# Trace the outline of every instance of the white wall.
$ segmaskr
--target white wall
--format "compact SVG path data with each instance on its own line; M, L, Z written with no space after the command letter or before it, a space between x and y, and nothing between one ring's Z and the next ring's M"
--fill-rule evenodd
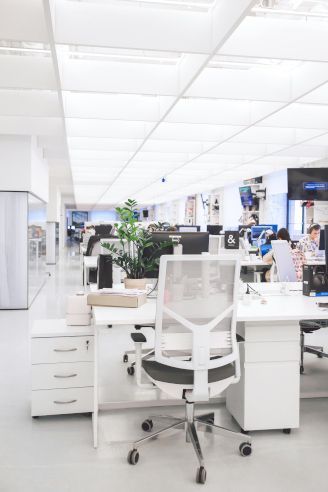
M154 206L154 218L155 222L168 222L173 225L178 224L184 224L185 218L185 211L186 199L185 197L178 200L162 203Z
M287 225L287 193L288 189L287 176L287 170L272 173L264 176L262 185L260 185L260 189L266 188L266 200L260 199L260 223L267 224L278 224L278 229Z
M196 197L196 221L195 225L200 225L201 227L201 231L206 231L208 206L203 206L203 200L205 201L210 197L206 194L201 194L203 195L197 194Z
M224 229L232 228L236 228L241 223L241 219L243 211L240 198L239 187L242 186L242 183L238 183L233 185L224 187L222 197L222 213L219 214L222 218L222 224Z
M27 191L31 192L46 202L48 199L48 168L47 163L43 158L40 149L36 146L36 137L14 136L0 136L0 170L1 174L0 189L6 191Z
M115 211L116 210L91 210L93 211L89 211L88 217L89 217L88 221L91 222L99 222L106 223L107 221L110 222L117 220L117 215Z
M4 191L29 191L30 182L29 178L30 172L30 137L20 136L6 136L2 135L0 138L0 170L1 174L0 189Z
M48 202L49 196L49 184L48 166L47 162L43 157L41 148L37 147L37 143L36 137L32 137L30 144L30 186L29 190L34 194L46 202Z

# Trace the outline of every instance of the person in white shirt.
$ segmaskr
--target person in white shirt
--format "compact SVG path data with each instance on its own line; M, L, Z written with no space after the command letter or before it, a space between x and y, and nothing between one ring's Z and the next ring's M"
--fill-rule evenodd
M308 230L308 234L300 240L298 244L297 245L297 249L303 253L311 253L315 256L318 251L319 247L320 236L320 232L321 228L320 225L315 223L310 226Z

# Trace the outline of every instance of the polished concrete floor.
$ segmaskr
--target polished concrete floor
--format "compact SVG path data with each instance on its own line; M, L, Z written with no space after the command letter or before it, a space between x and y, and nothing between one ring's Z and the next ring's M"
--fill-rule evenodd
M165 440L158 439L140 449L140 463L135 467L127 465L126 454L130 447L128 441L143 435L139 424L150 412L144 408L103 412L100 419L100 444L97 450L92 449L91 417L83 415L31 419L29 405L30 393L29 326L33 319L64 317L66 295L80 289L79 259L74 248L69 248L65 252L29 311L0 311L0 437L0 492L59 492L160 491L196 490L203 486L207 491L234 492L244 491L249 492L303 492L313 489L328 490L325 469L328 458L328 398L301 400L301 428L288 435L278 432L253 432L253 455L245 459L240 456L235 442L208 434L200 435L208 474L206 485L197 485L194 480L197 463L191 445L185 443L183 433L173 434ZM103 385L106 397L115 401L133 397L140 398L132 379L126 375L125 366L120 362L129 329L119 332L114 328L105 335L103 359L112 350L111 357L112 363L104 366ZM306 373L302 378L302 386L308 391L321 385L324 391L328 389L328 362L309 355L306 359ZM222 404L215 407L217 423L233 428L235 424ZM311 343L319 342L328 345L327 334L321 332ZM165 413L181 414L182 407L164 408ZM117 383L113 395L108 390L112 378L116 378ZM112 342L114 336L119 350L115 351ZM152 409L151 413L163 413L163 409Z

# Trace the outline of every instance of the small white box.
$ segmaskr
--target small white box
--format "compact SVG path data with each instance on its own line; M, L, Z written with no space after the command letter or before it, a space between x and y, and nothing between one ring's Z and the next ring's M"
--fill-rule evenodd
M83 292L79 293L77 293L73 295L68 296L67 300L66 311L67 314L86 314L91 312L91 308L90 307L87 303L87 295Z
M69 326L87 326L91 324L91 314L87 313L83 313L85 314L66 314L66 324Z

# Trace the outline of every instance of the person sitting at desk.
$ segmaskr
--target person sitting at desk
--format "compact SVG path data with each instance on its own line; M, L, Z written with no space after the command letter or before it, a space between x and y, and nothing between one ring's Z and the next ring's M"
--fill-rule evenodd
M298 281L302 281L302 273L303 265L305 260L302 252L296 249L292 243L289 232L286 228L281 228L277 233L277 240L284 240L288 242L290 249ZM269 265L273 265L274 259L272 248L268 253L263 256L263 261ZM270 283L271 279L271 267L265 274L265 281Z
M277 238L276 234L270 229L268 229L265 233L265 242L264 244L260 246L260 252L262 257L263 257L272 249L271 242L272 240L276 240Z
M313 223L308 229L308 234L300 240L296 247L300 252L305 253L312 253L314 257L317 253L319 249L320 231L321 228L319 224Z

